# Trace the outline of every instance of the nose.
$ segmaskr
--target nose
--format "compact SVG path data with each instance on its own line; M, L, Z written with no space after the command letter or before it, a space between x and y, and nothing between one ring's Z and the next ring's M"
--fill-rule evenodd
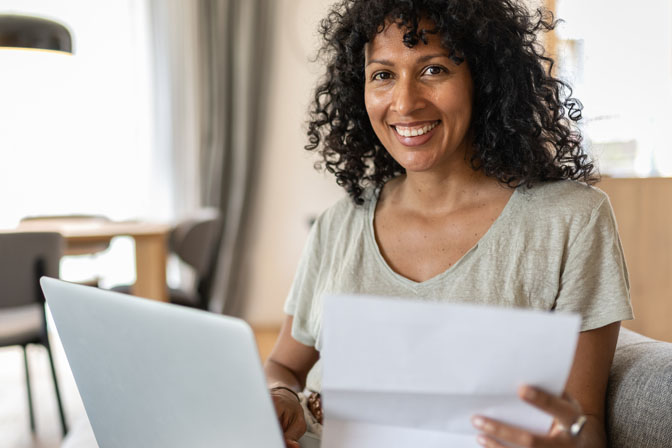
M415 111L422 109L425 105L425 100L422 93L422 89L414 79L407 79L400 78L395 84L393 91L393 95L391 109L395 112L402 116L409 116Z

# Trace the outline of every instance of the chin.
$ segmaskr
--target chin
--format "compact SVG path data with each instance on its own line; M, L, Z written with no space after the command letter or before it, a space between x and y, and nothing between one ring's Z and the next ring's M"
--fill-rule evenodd
M434 168L438 166L439 160L434 151L422 150L417 149L413 150L409 150L403 147L402 149L389 153L402 167L408 171L415 171L422 172Z
M436 168L436 164L432 161L419 161L416 160L412 161L403 161L399 164L405 169L407 173L410 172L416 172L418 173L430 171L435 168Z

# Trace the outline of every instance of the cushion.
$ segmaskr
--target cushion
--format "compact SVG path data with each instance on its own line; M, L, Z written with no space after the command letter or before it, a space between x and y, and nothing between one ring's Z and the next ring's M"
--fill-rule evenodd
M672 437L672 343L657 341L622 328L610 374L607 395L607 428L610 448L658 448L671 445Z

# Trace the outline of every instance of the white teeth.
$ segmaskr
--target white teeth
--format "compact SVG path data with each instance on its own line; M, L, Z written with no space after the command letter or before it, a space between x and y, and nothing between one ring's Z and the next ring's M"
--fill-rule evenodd
M430 124L419 127L413 127L415 128L408 127L394 126L397 133L404 137L411 137L420 136L428 132L438 125L439 121L437 121Z

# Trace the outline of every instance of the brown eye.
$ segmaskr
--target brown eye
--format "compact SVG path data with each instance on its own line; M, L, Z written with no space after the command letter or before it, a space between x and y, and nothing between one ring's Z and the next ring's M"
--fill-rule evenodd
M391 79L391 74L388 72L377 72L372 76L372 80L378 80L382 81Z
M434 65L432 65L434 66L430 66L425 69L425 74L431 75L433 76L441 74L447 71L443 67Z

